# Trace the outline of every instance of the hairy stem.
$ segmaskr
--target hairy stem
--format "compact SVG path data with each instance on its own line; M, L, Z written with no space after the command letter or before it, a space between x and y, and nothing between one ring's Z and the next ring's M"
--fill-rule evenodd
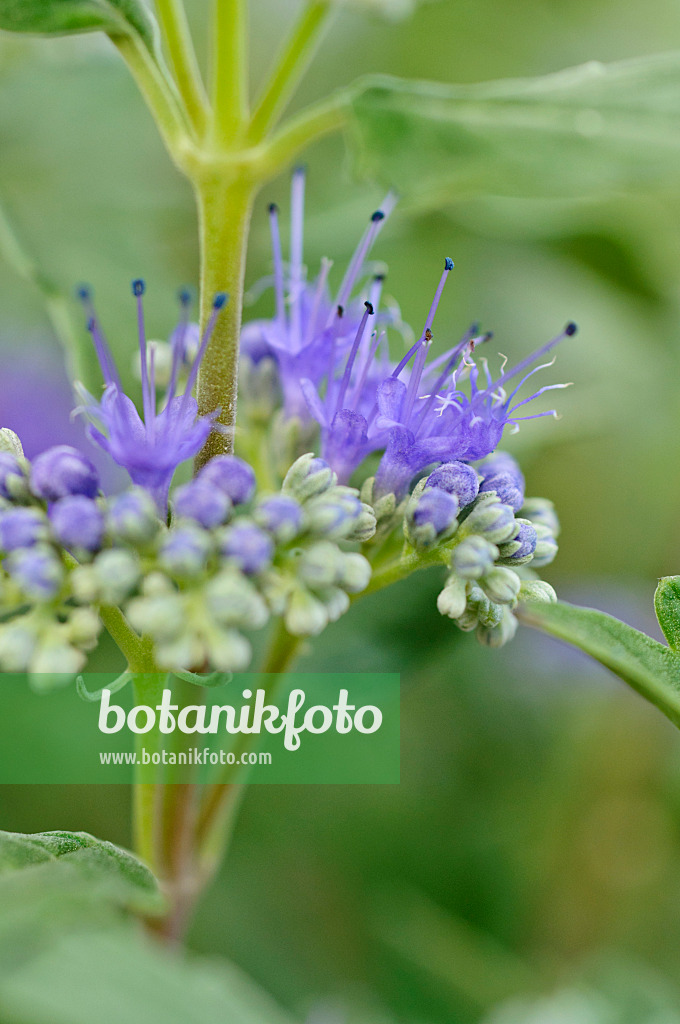
M219 421L225 432L213 432L197 460L198 467L217 453L233 451L233 435L236 413L238 359L248 234L255 185L250 181L238 179L225 181L217 174L198 184L197 191L200 215L201 245L201 321L204 328L209 318L215 294L220 291L229 292L229 301L217 320L211 340L201 366L198 381L198 405L201 416L220 409Z
M212 92L214 113L214 141L217 147L232 149L242 133L248 117L248 101L247 97L248 71L247 0L214 0L214 60Z
M290 100L313 57L331 11L330 5L322 0L310 0L304 6L299 18L285 44L271 78L264 90L253 114L248 134L250 141L259 142L276 122Z

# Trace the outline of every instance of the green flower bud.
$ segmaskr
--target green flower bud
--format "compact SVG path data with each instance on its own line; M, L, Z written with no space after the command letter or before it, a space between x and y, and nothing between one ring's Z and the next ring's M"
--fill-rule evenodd
M90 608L83 607L74 609L65 625L65 631L69 641L81 650L90 650L95 647L103 625L96 612Z
M319 591L315 594L323 603L326 609L329 622L337 621L348 609L350 604L350 600L346 592L338 587L330 586Z
M8 428L0 428L0 452L6 452L18 458L24 458L24 451L21 441L16 433Z
M479 534L492 543L499 544L509 541L515 536L519 528L515 522L514 511L510 506L501 503L495 492L483 492L476 500L471 512L464 521L465 534Z
M455 576L450 576L446 585L437 598L437 607L440 614L447 616L452 619L458 619L464 614L467 603L466 585L465 580Z
M503 610L503 615L499 623L493 626L487 626L480 624L477 629L477 637L481 644L492 647L500 647L513 638L517 630L518 624L517 619L506 606Z
M539 568L550 564L554 559L558 550L557 542L551 530L546 526L541 523L535 523L534 526L537 537L537 541L531 564L533 568Z
M536 601L544 603L553 603L557 601L557 596L555 591L549 583L541 580L528 580L522 582L519 597L520 601Z
M451 564L457 575L466 579L478 579L490 570L499 554L499 548L480 535L472 534L459 543L453 552Z
M154 658L159 667L168 671L193 670L206 660L206 652L202 643L192 631L186 631L173 639L160 641L154 644Z
M131 600L126 606L125 613L133 627L143 635L148 635L160 642L168 642L179 636L185 631L186 623L186 614L184 602L179 593L174 595L151 597L138 597Z
M66 642L55 639L40 645L32 658L29 666L30 672L30 682L33 688L38 690L43 691L67 684L84 666L86 662L86 656L80 651Z
M161 596L176 593L176 588L172 581L163 573L159 571L155 571L148 574L143 580L141 586L142 593L147 596Z
M304 587L298 586L292 592L285 615L285 624L288 632L296 636L315 636L322 632L329 620L328 612L323 602L311 594Z
M36 638L34 630L19 620L0 626L0 665L5 672L19 672L26 671L35 649Z
M205 599L207 607L214 620L222 626L248 627L254 629L262 628L268 620L269 613L265 602L254 585L239 572L227 569L215 576L205 587Z
M343 553L341 570L337 582L342 586L344 590L351 594L359 593L367 587L370 581L372 573L371 565L365 557L358 553Z
M290 493L300 501L304 501L323 493L336 484L337 476L325 461L317 457L312 453L307 453L296 460L287 472L282 485L283 493Z
M343 554L336 544L330 541L320 541L303 551L297 563L297 576L305 585L314 589L322 588L334 584L341 576L343 568Z
M515 602L519 594L521 583L520 579L512 569L501 566L494 566L480 581L480 586L491 601L500 604L510 604Z
M245 670L250 663L252 655L252 648L247 639L235 630L211 631L207 644L207 648L210 662L217 671L236 672Z
M83 567L92 569L97 593L93 599L105 604L120 604L135 588L139 580L141 571L138 557L132 551L110 549L98 554L91 567Z

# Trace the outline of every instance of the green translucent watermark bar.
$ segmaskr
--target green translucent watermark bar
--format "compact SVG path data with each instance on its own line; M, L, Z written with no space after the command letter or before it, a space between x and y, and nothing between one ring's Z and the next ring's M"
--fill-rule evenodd
M171 675L142 677L116 692L114 674L93 673L81 678L80 692L102 697L84 701L73 684L41 693L21 675L0 675L0 784L129 784L137 778L153 783L362 784L398 784L400 752L399 675L388 673L288 673L280 675L238 674L207 688Z

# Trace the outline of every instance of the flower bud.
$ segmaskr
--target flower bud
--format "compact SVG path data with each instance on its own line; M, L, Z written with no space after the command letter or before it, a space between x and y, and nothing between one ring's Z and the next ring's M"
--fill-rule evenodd
M205 661L208 654L199 638L192 632L188 630L170 639L159 640L154 643L154 659L160 668L170 671L192 670Z
M201 470L196 479L218 489L229 498L233 505L245 504L250 501L255 491L256 484L254 471L248 463L234 455L219 455L212 458Z
M328 541L320 541L303 551L297 563L297 575L304 584L312 589L316 589L332 585L338 580L342 572L343 564L343 554L335 543Z
M491 601L497 604L510 604L516 601L519 593L521 582L516 573L511 569L501 566L494 566L480 582L480 586Z
M522 582L519 597L520 601L535 601L543 603L553 603L557 601L557 596L555 591L551 585L544 581L540 580L527 580Z
M548 527L540 523L535 523L535 530L537 541L532 560L532 568L539 568L550 564L554 559L557 553L558 547L556 539Z
M49 508L48 516L52 530L59 543L70 551L79 552L83 551L92 553L101 548L105 530L104 514L94 500L80 495L74 495L60 499Z
M30 548L21 548L14 551L7 557L4 564L9 575L26 596L37 601L48 601L56 596L62 584L64 573L62 563L51 548L46 545L37 545Z
M490 570L499 554L499 549L480 535L472 534L461 541L453 551L451 564L457 575L465 579L478 579Z
M24 457L24 450L20 439L14 431L6 427L0 429L0 452L9 454L14 456L18 459Z
M464 580L456 576L450 576L446 585L437 598L437 607L440 614L447 616L452 619L457 619L464 614L467 603L466 585Z
M486 540L497 544L505 542L513 538L517 531L513 509L509 505L503 504L495 494L485 494L479 496L472 510L464 523L466 534L475 533L483 536Z
M521 511L523 517L531 521L534 525L541 524L547 527L555 538L559 536L560 528L559 520L555 511L554 505L550 500L542 498L526 498Z
M0 550L8 552L23 548L28 548L43 540L47 540L49 533L45 516L38 508L10 508L0 513Z
M231 508L231 501L225 492L205 481L198 478L176 489L173 499L173 509L176 516L194 520L206 529L211 529L225 522L229 516Z
M325 493L308 500L305 510L310 531L330 539L344 539L352 533L367 509L352 488L334 486Z
M372 573L372 568L370 563L362 554L349 552L351 553L343 553L341 570L337 582L350 594L360 593L368 586Z
M376 531L376 515L373 509L367 504L362 502L360 512L345 535L344 539L363 543L373 537Z
M509 609L505 606L501 619L497 624L490 626L480 623L477 629L477 637L479 642L487 646L497 648L502 646L514 637L518 627L518 621Z
M84 607L73 609L66 624L66 632L70 642L82 650L89 650L94 648L102 628L101 620L93 609Z
M270 564L274 551L274 547L271 537L254 524L246 520L242 519L224 530L219 540L219 549L222 556L229 559L244 572L249 575L260 573Z
M334 622L347 612L350 604L350 600L346 592L341 588L334 586L330 586L317 591L315 595L321 600L326 610L329 622Z
M4 450L0 450L0 496L9 500L25 498L28 494L28 486L26 476L16 456L12 453Z
M296 636L315 636L322 632L328 623L328 612L323 602L311 594L303 586L299 586L294 589L289 601L284 620L288 632Z
M36 639L34 631L22 623L21 619L0 625L0 666L4 672L19 672L26 671L35 650Z
M293 539L301 530L303 526L303 510L299 504L294 498L284 494L277 494L263 500L258 505L253 514L253 518L258 525L273 535L278 542L286 543Z
M405 519L405 529L409 540L414 546L426 548L451 535L456 530L459 505L456 496L436 487L427 487L418 496L414 495L408 506Z
M274 359L268 357L264 357L255 362L245 352L239 367L239 402L243 401L247 410L248 419L264 423L269 422L281 400L281 392L277 365Z
M485 479L498 474L508 475L514 478L517 488L523 491L525 486L525 480L519 465L515 459L508 453L500 451L496 451L481 462L478 468L480 474Z
M224 672L237 672L246 670L252 657L252 649L249 641L234 629L224 630L217 630L211 632L207 642L207 652L209 660L216 670Z
M480 480L479 476L472 466L456 461L440 465L427 479L426 488L438 488L455 496L461 509L472 503L478 495Z
M148 543L156 534L160 526L156 505L148 492L139 487L133 487L112 499L108 508L107 525L112 536L117 540L133 545L142 545Z
M134 552L116 549L103 551L96 556L92 566L97 595L96 600L106 604L119 604L130 594L137 584L141 574L139 561Z
M40 692L44 692L69 683L78 672L82 670L86 660L85 655L73 646L55 637L47 642L40 645L34 654L29 665L30 671L30 683L33 689Z
M160 568L174 576L181 578L190 578L198 575L205 570L211 547L210 537L203 531L188 524L170 530L161 543L158 554L158 563Z
M536 531L533 525L526 520L518 519L515 521L520 524L518 533L512 540L501 546L500 555L503 560L509 564L520 565L531 561L536 547L537 539Z
M511 507L515 511L519 511L524 501L524 490L518 483L517 478L509 473L498 473L484 478L480 488L481 493L495 492L501 502Z
M69 495L82 495L93 499L99 491L99 481L97 472L92 462L73 447L62 445L51 448L42 453L33 461L31 473L31 487L35 495L48 501L56 501Z
M307 453L296 460L287 472L282 485L282 490L289 493L302 502L321 494L337 483L337 476L330 467L323 459L316 457L311 453Z
M186 625L186 617L184 604L181 595L178 593L173 595L153 597L141 597L133 598L127 605L125 609L126 616L133 627L142 635L147 635L160 642L173 640L184 632Z
M205 596L208 609L216 622L225 627L246 627L256 629L265 625L269 616L267 606L254 585L238 572L232 569L222 571L206 585Z

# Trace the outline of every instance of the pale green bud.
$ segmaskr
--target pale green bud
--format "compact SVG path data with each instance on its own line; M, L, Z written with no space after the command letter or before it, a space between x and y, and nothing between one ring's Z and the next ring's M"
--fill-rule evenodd
M136 588L141 572L139 560L132 551L110 549L100 553L89 568L93 569L93 577L96 582L96 595L94 599L105 604L119 604Z
M350 604L350 600L346 592L338 587L331 586L317 592L316 594L323 603L327 611L328 621L333 622L340 618L348 609Z
M212 631L207 643L210 662L217 671L236 672L245 670L250 663L252 655L252 649L250 644L244 636L235 630Z
M5 452L13 455L18 458L24 458L24 451L21 441L16 433L8 428L0 428L0 452Z
M496 625L491 627L480 624L477 630L477 639L484 645L497 648L502 646L514 637L518 627L518 623L515 617L506 606L503 611L503 615L500 622Z
M195 634L190 630L173 639L161 641L154 644L154 658L159 667L169 671L188 670L193 670L204 663L206 659L206 654L204 646Z
M541 498L526 498L520 513L524 517L530 521L535 525L540 524L546 526L554 537L558 537L560 530L560 526L553 502L547 499Z
M520 579L512 569L501 566L494 566L480 581L480 586L491 601L500 604L510 604L516 601L519 594L521 583Z
M176 588L172 581L163 573L159 571L155 571L148 574L143 580L141 586L142 593L147 596L160 596L172 594L176 592Z
M464 533L469 534L480 534L487 540L496 544L507 542L515 536L519 528L515 522L514 511L511 507L500 502L495 492L483 492L476 500L472 510L464 522Z
M314 589L332 585L341 575L343 564L343 554L334 542L328 541L320 541L303 551L297 563L297 575L304 584Z
M168 596L148 597L138 597L133 599L127 604L125 612L132 626L143 635L148 635L160 642L168 642L185 632L186 622L185 606L181 596L177 594Z
M47 690L69 682L84 666L86 662L86 656L80 651L66 642L61 642L56 639L40 645L30 662L30 681L33 688L39 690Z
M35 648L36 639L34 630L23 624L19 621L6 624L0 626L0 665L5 672L21 672L27 669Z
M522 582L519 597L521 601L535 601L545 603L553 603L557 601L557 596L555 591L549 583L541 580L528 580Z
M437 598L437 607L440 614L447 616L452 619L457 619L464 614L467 603L466 585L464 580L456 576L450 576L446 585Z
M372 573L371 565L365 557L358 553L343 553L341 572L337 581L342 586L344 590L351 594L359 593L365 589L370 581Z
M304 501L323 493L336 484L338 478L329 465L312 453L307 453L296 460L287 472L282 485L283 493L290 493L300 501Z
M65 626L66 634L70 642L82 650L90 650L95 646L102 628L101 620L95 611L90 608L82 607L73 610Z
M296 636L315 636L322 632L329 620L328 612L324 603L300 586L294 589L291 595L285 615L285 624L288 632Z
M477 579L489 571L499 554L499 549L484 537L476 534L472 534L461 541L453 551L452 560L452 567L459 576L465 579Z
M265 625L269 616L267 605L253 584L238 572L226 569L215 576L205 587L205 596L206 604L215 621L224 626L240 626L256 629Z
M549 528L541 523L535 523L534 526L537 537L537 542L531 564L533 568L539 568L550 564L554 559L558 550L558 546L555 537Z

